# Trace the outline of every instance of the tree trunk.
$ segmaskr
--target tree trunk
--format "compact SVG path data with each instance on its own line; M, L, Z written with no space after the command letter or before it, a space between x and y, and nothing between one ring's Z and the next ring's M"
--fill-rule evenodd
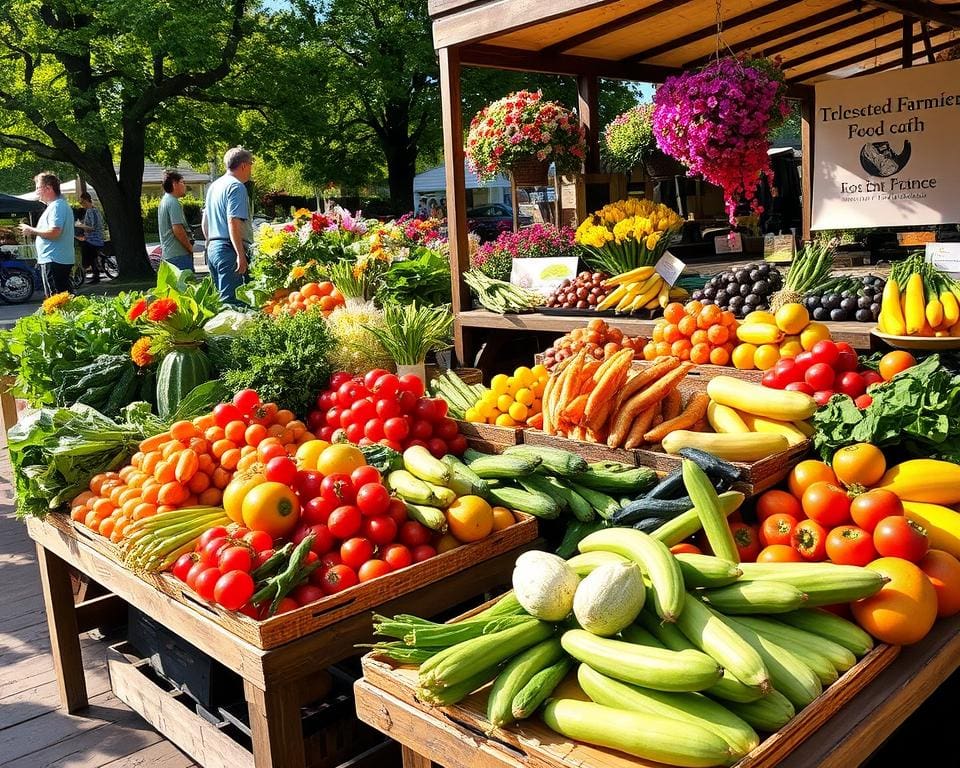
M408 148L409 139L405 135L392 142L389 138L382 142L387 162L388 183L393 211L399 215L413 210L413 186L415 174L416 156L416 151L411 152Z

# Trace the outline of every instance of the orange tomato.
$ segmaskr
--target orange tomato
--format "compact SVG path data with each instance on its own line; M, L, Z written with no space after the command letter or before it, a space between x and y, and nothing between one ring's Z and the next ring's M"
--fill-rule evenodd
M895 645L907 645L917 642L926 636L936 620L938 608L937 593L929 578L919 567L903 559L892 557L882 557L869 564L865 568L879 572L890 580L875 594L851 604L853 615L862 628L880 641Z
M294 531L299 520L300 506L297 495L289 486L277 482L265 481L254 486L243 498L241 508L243 524L251 530L265 531L275 538L286 537Z
M952 555L942 550L930 549L917 564L930 580L937 596L937 616L942 617L952 616L960 611L960 562Z
M803 559L799 552L794 548L788 545L782 544L775 544L767 546L758 553L756 562L760 563L769 562L801 562Z
M211 487L198 495L198 503L204 506L218 506L221 502L223 497L223 493L219 488Z
M355 446L345 443L338 443L324 448L317 457L315 469L325 475L340 473L349 474L359 467L367 465L365 459L361 451Z
M785 491L774 489L763 493L757 498L756 509L757 521L762 522L774 514L788 514L799 520L804 517L801 505L797 497Z
M884 355L881 359L879 365L879 372L885 381L892 379L896 374L913 366L916 365L916 359L909 353L902 350L895 350Z
M837 478L830 466L823 462L811 459L800 462L794 466L789 475L788 484L790 491L797 499L801 499L806 488L816 482L822 481L836 484Z
M243 500L252 489L267 481L261 472L250 471L236 474L223 489L222 504L225 512L234 522L243 523L242 510ZM216 477L213 484L216 485Z
M886 462L883 452L874 445L867 443L859 443L841 448L834 454L831 464L832 469L838 480L847 486L858 485L869 487L880 481L886 470Z
M502 530L512 525L516 522L513 512L505 507L499 506L492 507L493 519L493 531L497 531Z
M466 495L458 498L447 508L446 515L450 533L458 540L462 542L473 542L484 538L490 534L494 525L494 515L493 510L485 500L478 496Z

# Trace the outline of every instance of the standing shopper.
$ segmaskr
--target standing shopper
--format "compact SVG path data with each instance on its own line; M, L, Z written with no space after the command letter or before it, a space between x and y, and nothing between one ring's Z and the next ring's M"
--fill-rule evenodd
M85 209L83 218L74 225L83 231L83 234L77 236L80 241L80 247L84 269L91 268L92 283L99 283L100 279L98 254L105 245L103 218L99 211L93 206L92 198L89 193L85 192L80 195L81 206Z
M36 227L25 224L19 225L23 234L35 236L35 244L38 256L37 261L41 274L45 296L50 296L57 293L70 291L70 275L75 263L74 240L74 222L72 210L65 199L60 194L60 180L54 173L42 172L35 177L35 187L40 201L47 204L45 211L41 214Z
M206 242L207 259L212 279L224 303L237 304L236 290L244 281L248 266L248 250L252 241L249 206L249 198L245 184L250 179L253 159L252 153L240 146L228 150L224 157L226 173L211 184L207 191L202 226Z
M186 220L180 200L186 193L186 184L181 173L174 170L166 170L164 174L162 184L164 193L158 208L158 228L162 249L162 259L181 269L194 269L193 256L193 242L188 233Z

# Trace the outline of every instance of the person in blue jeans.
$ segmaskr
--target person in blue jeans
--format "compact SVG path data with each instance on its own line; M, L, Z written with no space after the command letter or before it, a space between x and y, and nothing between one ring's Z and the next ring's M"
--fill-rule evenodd
M250 222L249 198L245 184L251 177L253 157L249 151L239 146L228 150L224 157L226 172L209 186L207 191L202 221L202 228L206 242L207 260L212 280L220 295L222 301L229 304L238 304L235 291L244 282L248 267L248 251L252 242L252 228Z
M74 241L75 233L73 213L68 203L60 194L60 179L52 172L42 172L35 177L35 187L39 200L47 204L35 227L27 224L20 224L21 231L26 235L34 236L37 253L37 263L41 273L44 292L47 297L57 293L71 291L70 277L75 261Z
M99 283L100 279L98 255L105 245L103 217L93 204L92 197L89 192L83 192L80 196L80 203L84 211L83 218L75 223L75 228L82 230L82 234L76 236L80 243L82 262L85 268L90 267L92 275L91 283Z
M180 200L186 193L186 184L181 173L175 170L165 170L162 183L164 194L158 207L158 229L161 242L162 259L182 270L194 270L193 253L193 242L188 232L186 218Z

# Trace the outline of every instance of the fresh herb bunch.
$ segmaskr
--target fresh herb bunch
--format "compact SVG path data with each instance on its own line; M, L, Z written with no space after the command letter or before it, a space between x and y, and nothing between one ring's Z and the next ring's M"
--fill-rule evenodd
M428 353L448 346L450 342L453 317L449 306L437 307L418 306L414 304L405 305L389 304L384 310L385 327L367 327L377 338L398 365L415 365L424 361Z
M376 298L381 307L391 303L408 304L414 301L435 306L451 303L451 284L449 260L437 250L420 246L411 247L408 260L392 262L383 275L377 290Z
M833 268L834 258L834 249L829 243L815 242L806 245L797 253L785 277L783 288L772 296L771 309L775 312L786 303L801 303L804 294L825 281Z
M310 309L293 315L269 316L264 314L245 327L240 335L235 338L230 348L230 360L224 362L223 378L232 392L247 388L256 389L264 401L273 401L299 414L305 414L313 404L314 394L326 385L331 370L328 358L334 343L331 335L319 309Z
M385 328L384 314L371 302L356 302L348 306L336 308L327 318L326 322L334 343L328 354L328 361L334 370L345 371L355 375L361 375L372 369L390 367L392 358L369 328Z

